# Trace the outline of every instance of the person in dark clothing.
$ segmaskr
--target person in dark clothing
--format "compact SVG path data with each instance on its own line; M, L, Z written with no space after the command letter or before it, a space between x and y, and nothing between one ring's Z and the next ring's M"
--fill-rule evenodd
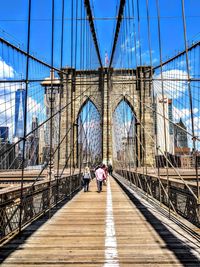
M109 175L112 175L113 169L111 164L109 164L108 167L108 171Z

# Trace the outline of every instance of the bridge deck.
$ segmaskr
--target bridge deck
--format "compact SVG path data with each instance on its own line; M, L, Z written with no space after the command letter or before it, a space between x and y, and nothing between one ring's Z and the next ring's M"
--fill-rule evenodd
M149 203L146 207L142 200L135 197L131 200L122 190L116 182L111 178L106 187L104 185L102 194L97 193L95 181L91 182L90 191L86 193L82 192L76 196L59 210L52 210L53 215L49 221L43 218L26 228L22 235L1 248L0 253L0 258L1 266L75 266L79 267L94 266L184 266L200 266L200 249L196 240L186 235L183 238L183 230L167 219L165 215L160 213L156 213L155 209Z

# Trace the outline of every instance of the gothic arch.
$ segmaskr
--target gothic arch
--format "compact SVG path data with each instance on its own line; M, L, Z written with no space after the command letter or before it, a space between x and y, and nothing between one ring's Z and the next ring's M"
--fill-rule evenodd
M87 97L80 106L79 109L78 113L76 115L76 120L77 120L83 109L87 104L89 102L91 102L94 106L98 112L101 117L101 113L98 108L96 103L94 103L94 101L89 97Z
M134 167L138 166L138 138L137 119L136 114L133 107L125 96L120 99L116 105L112 115L113 137L113 159L116 165L121 164L128 161L129 166Z
M124 96L124 97L121 98L114 107L113 112L114 113L118 107L123 101L129 106L135 117L136 119L136 113L133 106L128 99Z
M82 104L77 115L76 121L78 126L76 130L76 146L77 150L76 152L77 158L76 160L79 166L81 163L86 164L90 166L93 166L102 160L102 137L101 122L102 120L101 115L98 109L92 100L88 97Z

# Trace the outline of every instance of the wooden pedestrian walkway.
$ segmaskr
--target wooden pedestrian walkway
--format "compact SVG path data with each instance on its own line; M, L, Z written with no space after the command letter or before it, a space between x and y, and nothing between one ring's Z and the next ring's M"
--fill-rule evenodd
M131 200L129 198L112 177L108 182L107 186L103 186L103 192L99 193L96 190L96 185L95 180L91 182L89 192L81 192L58 210L54 210L51 219L47 220L44 218L27 227L21 236L13 240L5 246L0 249L0 266L49 266L65 266L82 267L102 266L106 267L125 266L200 266L200 246L197 241L188 235L180 228L163 214L157 213L154 207L139 198L135 197Z

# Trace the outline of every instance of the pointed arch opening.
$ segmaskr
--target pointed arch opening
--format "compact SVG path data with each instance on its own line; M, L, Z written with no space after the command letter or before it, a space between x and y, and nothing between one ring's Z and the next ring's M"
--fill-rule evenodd
M78 130L77 131L77 159L79 164L77 165L82 166L94 166L100 162L102 161L102 137L101 120L101 116L99 112L93 102L89 99L82 105L82 106L78 114L77 121Z
M136 167L138 162L137 155L137 119L133 108L127 99L123 98L118 104L115 109L113 115L113 161L115 165L120 167L125 166L131 168Z

